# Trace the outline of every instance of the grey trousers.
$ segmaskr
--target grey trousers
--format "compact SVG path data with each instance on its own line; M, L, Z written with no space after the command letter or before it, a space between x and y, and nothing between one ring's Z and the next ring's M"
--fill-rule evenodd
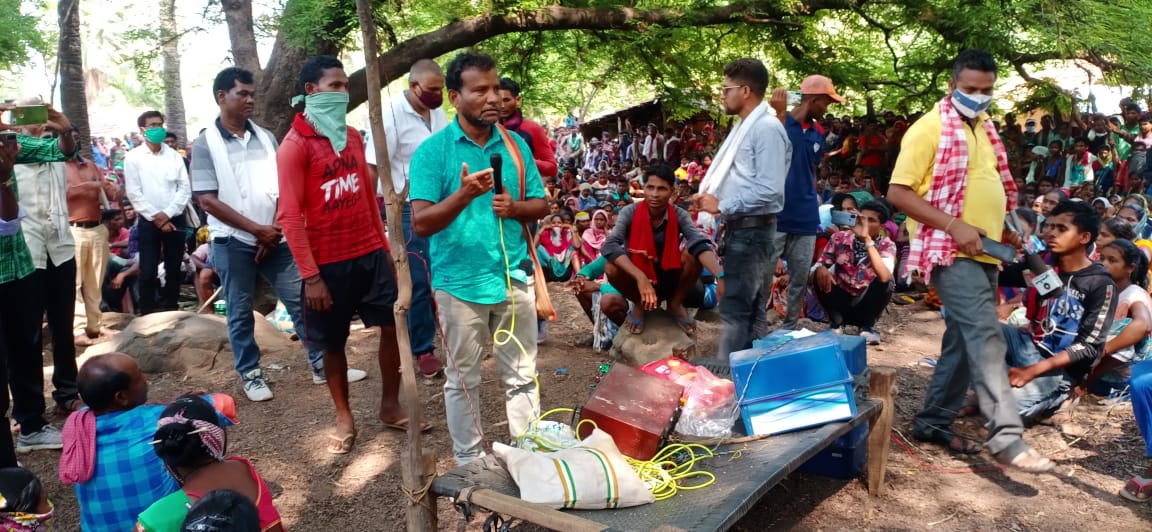
M914 426L917 431L924 431L934 427L947 431L962 406L969 386L975 391L981 412L988 420L989 435L987 446L992 453L998 453L1020 440L1023 426L1012 388L1008 380L1006 361L1007 346L996 312L997 266L958 257L951 266L935 268L932 272L932 282L944 306L946 329L942 339L941 354L927 392L924 409L915 416Z
M774 242L768 264L768 270L764 285L766 290L770 290L773 284L773 277L777 262L782 255L786 261L789 278L786 315L781 325L781 329L795 330L801 310L806 302L808 279L812 265L816 239L816 235L802 235L777 232L774 238Z
M457 464L463 465L485 455L482 445L482 424L480 413L481 366L487 346L497 331L511 331L515 339L508 337L506 332L496 337L501 345L492 346L503 389L509 433L514 440L526 431L529 423L540 415L539 393L536 382L537 330L534 289L533 285L513 281L506 301L492 305L472 303L457 298L440 289L434 292L444 339L446 362L444 392L447 423Z

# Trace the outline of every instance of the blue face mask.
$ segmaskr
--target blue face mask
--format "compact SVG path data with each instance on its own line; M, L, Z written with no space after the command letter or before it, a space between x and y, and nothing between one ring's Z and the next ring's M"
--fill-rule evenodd
M952 91L951 102L959 113L968 118L975 118L982 112L986 111L990 106L993 100L992 96L983 94L968 94L963 92L958 89Z

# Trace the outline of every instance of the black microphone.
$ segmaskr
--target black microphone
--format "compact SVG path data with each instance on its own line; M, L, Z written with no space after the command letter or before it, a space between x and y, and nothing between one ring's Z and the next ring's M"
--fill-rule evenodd
M493 153L490 157L490 164L493 170L494 190L495 194L502 194L504 190L502 179L502 156L498 153Z

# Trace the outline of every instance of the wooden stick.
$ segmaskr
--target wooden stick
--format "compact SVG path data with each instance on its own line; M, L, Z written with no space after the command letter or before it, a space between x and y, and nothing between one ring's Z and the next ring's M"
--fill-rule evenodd
M509 515L554 530L559 530L569 532L600 532L606 530L607 526L550 508L546 506L529 502L485 488L481 488L471 493L467 500L476 505L494 512Z
M215 290L211 296L206 300L202 306L198 308L197 314L201 313L210 305L214 302L221 292L223 287L221 286Z
M369 115L374 146L377 156L378 180L388 204L387 222L391 252L394 263L398 290L397 300L394 309L396 334L401 365L403 401L408 418L408 446L402 454L401 467L403 487L413 496L406 497L406 527L409 532L429 532L437 529L436 499L424 488L428 484L426 464L432 463L432 474L435 475L435 457L429 462L424 460L420 428L423 424L423 408L416 382L414 363L408 328L408 313L412 297L412 286L402 223L402 211L408 190L394 191L390 161L382 118L381 79L378 61L379 47L374 17L368 0L356 0L356 6L363 37L368 90ZM374 179L372 185L375 190L378 182Z
M869 494L877 497L882 495L885 487L884 483L891 433L895 411L895 398L897 391L895 382L896 374L892 368L871 368L869 382L870 399L881 402L881 412L869 422L870 430L868 441L867 476Z

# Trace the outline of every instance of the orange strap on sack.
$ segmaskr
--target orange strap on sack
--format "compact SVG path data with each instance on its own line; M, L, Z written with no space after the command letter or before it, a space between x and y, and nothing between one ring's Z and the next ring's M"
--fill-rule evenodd
M533 240L528 224L522 223L522 228L526 243L528 254L533 264L536 302L536 310L538 318L553 321L558 317L551 302L542 268L538 258L536 250L532 244ZM526 178L525 161L517 143L505 127L500 124L495 124L497 128L517 170L519 187L518 192L518 201L524 201L526 193Z

